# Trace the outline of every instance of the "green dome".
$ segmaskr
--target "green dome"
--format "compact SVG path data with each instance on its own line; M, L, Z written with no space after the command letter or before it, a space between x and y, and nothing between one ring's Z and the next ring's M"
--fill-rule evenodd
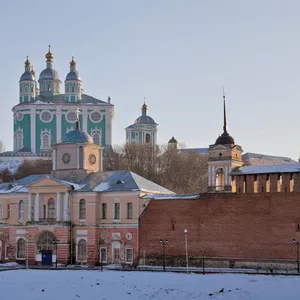
M93 138L87 133L80 130L78 130L74 129L76 130L72 130L67 133L62 140L63 143L87 143L94 144Z

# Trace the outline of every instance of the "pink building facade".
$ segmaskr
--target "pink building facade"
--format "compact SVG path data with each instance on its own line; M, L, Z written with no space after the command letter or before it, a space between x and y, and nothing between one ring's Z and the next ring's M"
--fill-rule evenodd
M68 132L60 144L53 145L53 170L51 175L32 175L13 183L0 184L0 262L16 261L23 263L48 265L57 264L85 264L89 265L110 264L135 265L138 261L139 235L138 237L139 217L149 201L142 197L148 194L172 194L172 192L129 171L102 172L102 148L94 144L92 138L87 134L78 129L79 123L76 129Z

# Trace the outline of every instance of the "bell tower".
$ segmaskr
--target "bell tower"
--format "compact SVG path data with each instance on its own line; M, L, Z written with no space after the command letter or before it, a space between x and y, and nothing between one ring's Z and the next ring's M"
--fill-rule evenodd
M229 175L232 169L243 165L242 157L241 155L243 151L241 145L236 145L233 137L229 135L227 129L226 108L225 93L223 88L223 133L219 136L214 144L209 146L208 171L208 192L232 192L231 176Z

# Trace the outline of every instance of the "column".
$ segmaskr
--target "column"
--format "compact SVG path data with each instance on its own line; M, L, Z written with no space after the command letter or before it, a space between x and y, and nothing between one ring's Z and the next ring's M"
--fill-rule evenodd
M79 168L79 146L77 146L76 151L76 156L77 162L76 160L77 164L76 162L77 168L78 170Z
M212 166L212 170L211 175L212 173L212 186L216 186L216 180L215 167Z
M32 194L29 193L28 196L28 221L32 221L32 217L31 219L32 213L31 215L32 207Z
M88 122L88 115L87 108L83 108L82 111L82 131L87 132L88 132L88 128L87 124Z
M54 148L53 151L52 155L52 159L53 171L57 170L56 169L56 148Z
M208 186L211 186L212 185L211 180L211 166L208 166Z
M60 143L61 141L61 135L62 129L61 124L62 114L60 106L58 109L57 107L56 116L56 143Z
M61 193L59 192L57 192L56 207L56 217L57 221L61 221Z
M67 191L64 195L64 213L63 220L66 221L70 221L70 211L69 198L69 194Z
M111 145L112 135L111 121L112 119L112 112L110 110L112 109L105 111L105 145L102 146Z
M39 221L39 194L38 192L35 196L35 212L34 221Z
M31 109L30 112L30 133L31 147L31 151L32 153L36 153L37 152L36 149L36 111L35 109Z

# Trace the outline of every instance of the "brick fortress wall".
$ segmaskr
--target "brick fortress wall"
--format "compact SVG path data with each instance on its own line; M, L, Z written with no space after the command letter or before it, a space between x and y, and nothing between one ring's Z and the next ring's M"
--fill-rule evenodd
M269 264L294 264L296 259L296 247L292 242L293 238L300 240L300 193L280 193L241 194L227 193L201 194L201 199L195 200L151 200L140 219L140 257L153 258L152 263L157 258L161 259L162 246L159 242L160 239L169 239L166 248L166 255L170 264L185 264L185 240L184 229L188 228L188 246L189 256L200 258L200 250L206 250L206 260L208 265L228 267L233 265L240 266L254 266ZM195 264L200 263L197 259Z

